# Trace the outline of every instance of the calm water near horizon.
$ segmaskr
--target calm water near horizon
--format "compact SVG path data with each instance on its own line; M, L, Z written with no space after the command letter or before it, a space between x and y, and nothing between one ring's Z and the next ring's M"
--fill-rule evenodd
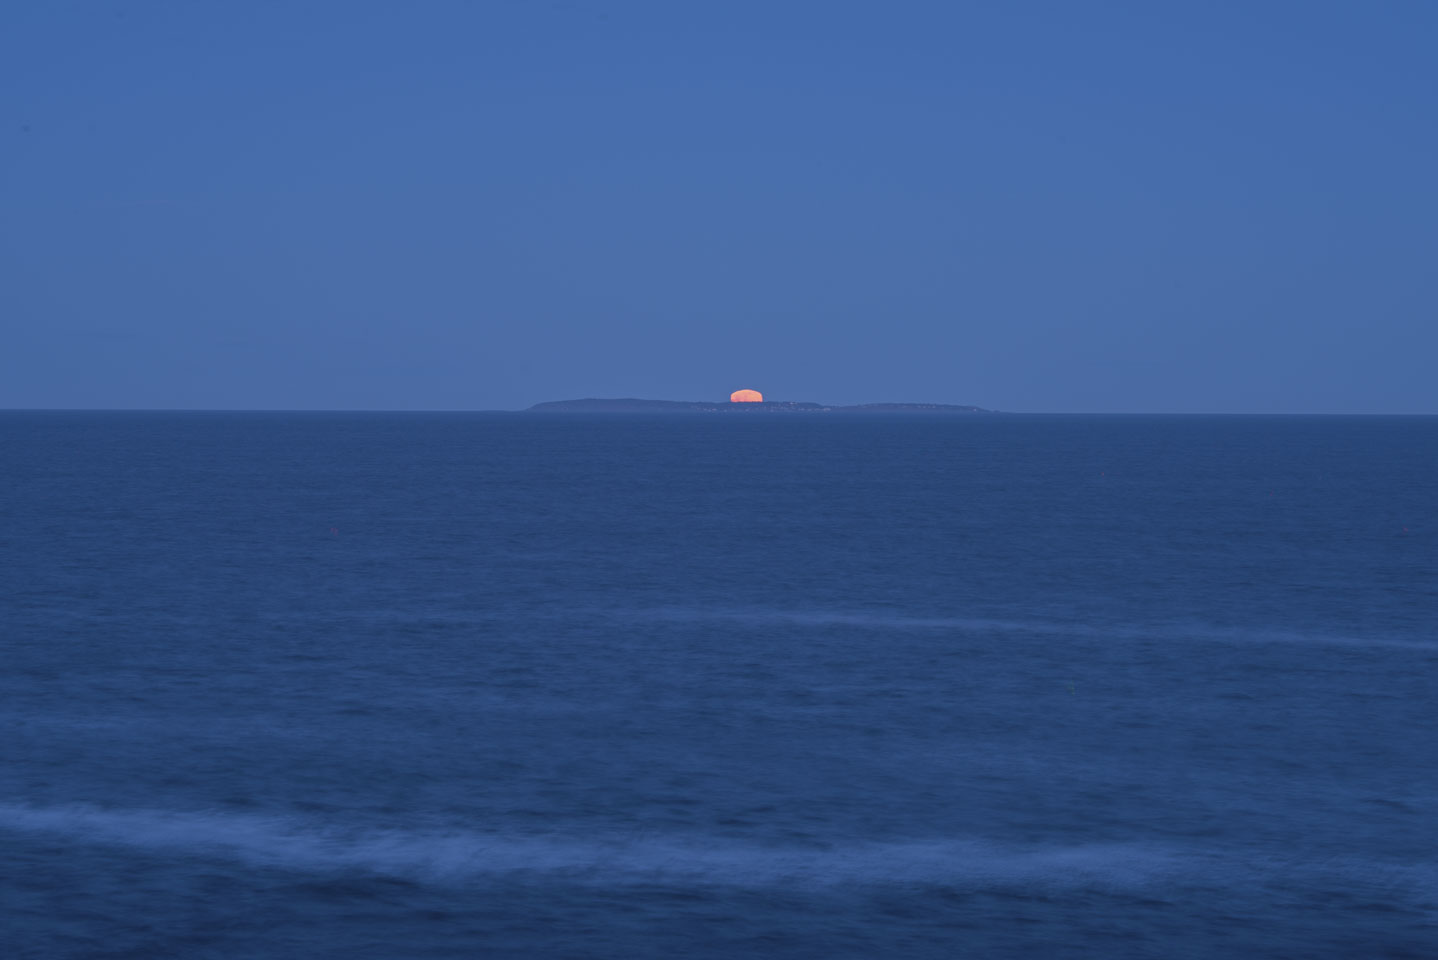
M1315 958L1438 957L1438 417L696 417L385 414L0 412L0 958L904 957Z

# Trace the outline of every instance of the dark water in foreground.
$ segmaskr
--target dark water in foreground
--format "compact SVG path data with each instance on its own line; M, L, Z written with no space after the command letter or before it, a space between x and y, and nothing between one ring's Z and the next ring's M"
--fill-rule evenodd
M28 958L849 957L1438 957L1438 418L547 419L521 416L0 413L0 956Z

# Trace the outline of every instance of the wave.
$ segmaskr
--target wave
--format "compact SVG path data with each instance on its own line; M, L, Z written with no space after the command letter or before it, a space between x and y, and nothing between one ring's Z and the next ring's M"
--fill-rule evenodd
M307 871L354 871L426 881L454 881L528 877L609 884L670 882L701 885L838 884L917 884L968 887L1008 886L1107 889L1138 887L1170 871L1169 857L1139 846L1088 845L1017 851L978 841L951 840L853 844L845 847L808 848L743 845L720 839L621 837L593 839L492 834L466 830L346 829L309 820L224 813L110 809L80 805L48 807L0 805L0 830L51 835L96 844L240 861L256 865Z
M932 631L965 634L1022 634L1045 637L1065 636L1092 639L1198 641L1234 644L1261 643L1308 644L1367 648L1376 647L1438 652L1438 640L1388 637L1330 635L1251 627L1228 627L1203 624L1091 624L1039 619L1021 620L963 617L934 617L819 610L800 611L662 607L625 612L635 620L661 622L727 622L751 626L845 627L918 632Z
M293 871L377 875L428 883L463 883L497 879L556 881L607 886L663 883L694 886L791 887L914 885L955 890L1017 890L1042 893L1085 891L1179 898L1196 889L1214 897L1256 886L1298 891L1315 885L1353 897L1430 912L1438 911L1438 866L1332 858L1309 861L1242 856L1215 850L1166 850L1150 844L1086 844L1019 849L976 839L946 839L797 848L738 844L724 838L619 836L604 838L508 835L470 830L350 829L314 820L212 812L110 809L86 805L0 805L0 830L62 837L77 842L232 861Z

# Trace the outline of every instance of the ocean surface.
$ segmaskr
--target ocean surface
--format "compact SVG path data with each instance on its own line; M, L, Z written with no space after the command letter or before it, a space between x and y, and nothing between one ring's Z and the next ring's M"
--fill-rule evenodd
M0 958L953 958L1424 958L1438 955L1438 418L629 416L4 412L0 427Z

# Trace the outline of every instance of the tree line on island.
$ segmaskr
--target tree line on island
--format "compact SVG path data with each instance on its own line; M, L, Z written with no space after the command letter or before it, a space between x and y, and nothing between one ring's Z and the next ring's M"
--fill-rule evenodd
M606 399L588 398L542 402L530 407L527 412L548 413L850 413L884 414L895 413L956 414L994 413L978 406L929 403L875 403L852 405L828 405L811 402L783 401L733 402L652 400L631 398Z

